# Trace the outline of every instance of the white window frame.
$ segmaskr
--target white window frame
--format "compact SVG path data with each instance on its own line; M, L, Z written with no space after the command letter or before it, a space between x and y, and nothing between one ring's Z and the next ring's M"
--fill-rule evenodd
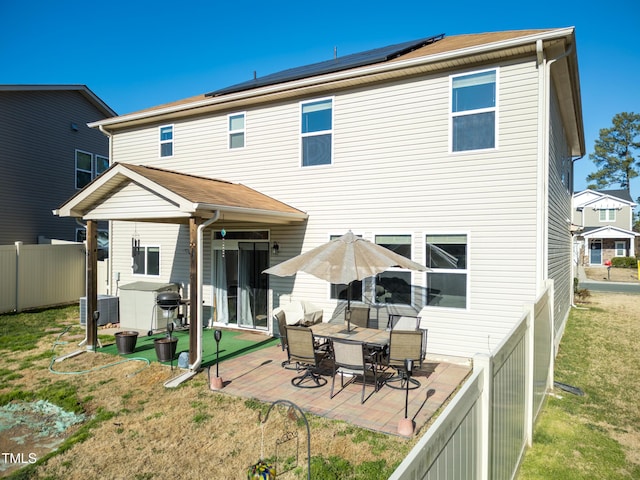
M324 167L333 165L334 161L334 130L335 100L335 96L328 97L316 98L299 102L299 110L298 114L299 122L299 146L300 150L299 161L300 168L305 168ZM303 106L312 103L327 101L327 100L331 101L331 129L304 133L302 133L303 129ZM330 150L331 148L329 163L325 163L317 165L304 165L304 148L303 146L304 138L321 135L330 135Z
M160 245L154 244L150 244L146 245L140 245L139 249L144 250L144 263L145 261L144 269L144 273L139 273L135 272L133 267L134 257L131 258L131 271L133 276L140 277L147 277L158 278L160 275L162 270L161 267L161 249ZM151 248L158 248L158 274L149 274L148 261L148 250Z
M159 151L158 152L160 158L170 158L174 156L175 152L175 142L174 144L175 136L175 129L174 124L169 124L165 125L158 126ZM162 131L167 128L171 128L171 139L167 140L162 140ZM171 144L171 155L162 155L162 146L166 144Z
M601 208L598 212L599 217L599 221L607 223L616 221L616 209L612 208Z
M242 149L246 147L246 123L247 119L246 112L235 112L237 113L227 114L227 138L228 140L227 145L229 150L237 150ZM235 117L239 117L241 116L243 120L243 127L240 129L232 129L231 124L231 119ZM241 133L243 139L242 146L236 147L232 147L232 135L236 135Z
M456 154L464 154L478 152L496 151L498 148L499 103L499 85L500 71L499 67L495 67L481 70L470 71L449 76L449 153ZM493 107L482 108L471 110L467 110L460 112L453 112L453 89L454 79L461 77L489 72L495 71L495 103ZM485 148L468 150L453 150L453 128L454 118L484 113L488 113L494 111L494 146Z
M409 303L378 302L376 299L375 291L377 276L373 277L373 304L379 306L393 306L404 307L414 305L414 287L415 285L414 274L412 270L396 267L391 267L381 273L390 272L397 272L408 273L410 279L409 283L410 289L410 296ZM376 232L373 236L372 242L378 245L377 241L377 237L392 236L405 237L409 238L410 255L409 260L414 260L415 256L414 251L414 239L412 233L398 231L388 232Z
M76 148L75 153L75 186L78 190L83 188L87 185L81 186L78 185L78 172L82 172L90 174L90 182L105 171L98 172L98 160L101 159L106 160L108 169L109 165L109 158L105 156L77 149ZM91 164L91 170L89 170L78 168L78 153L89 155L91 158L90 162Z
M626 248L626 242L624 241L615 241L615 256L618 257L625 257L627 249Z
M106 169L102 171L98 172L98 161L101 160L105 160L107 165L107 170L109 167L109 158L105 156L96 154L94 157L94 165L95 177L93 178L97 177L106 171Z
M469 247L471 243L471 236L469 232L455 231L432 231L430 230L422 235L422 244L424 264L428 267L427 262L427 250L426 245L428 236L447 236L464 235L466 238L466 269L460 269L432 268L430 272L425 272L425 297L423 300L424 307L430 309L438 309L450 311L469 311L471 303L471 293L470 288L471 282L470 251ZM465 308L450 307L435 305L429 305L427 295L430 287L429 278L430 273L466 274L465 297Z
M78 172L88 173L90 178L89 183L93 180L94 176L94 154L79 149L75 149L75 185L76 189L82 189L87 185L81 185L83 186L78 185ZM78 167L78 154L82 154L90 156L90 170L83 169Z
M360 280L361 284L360 295L359 299L353 299L351 302L352 305L357 304L362 304L365 302L366 282L368 279L364 279ZM347 300L339 299L338 297L332 296L332 290L335 285L344 285L342 284L334 284L327 282L328 286L327 293L327 297L329 300L338 302ZM329 236L328 241L332 241L344 235L344 233L337 234L331 233ZM355 237L364 238L363 234L354 232ZM352 287L352 296L355 291Z

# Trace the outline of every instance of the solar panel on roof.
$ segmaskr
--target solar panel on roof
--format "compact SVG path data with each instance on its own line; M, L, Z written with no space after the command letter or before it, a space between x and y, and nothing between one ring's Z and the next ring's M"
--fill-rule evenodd
M285 82L348 69L387 61L444 38L444 33L435 36L374 49L300 67L288 69L208 93L204 96L218 96Z

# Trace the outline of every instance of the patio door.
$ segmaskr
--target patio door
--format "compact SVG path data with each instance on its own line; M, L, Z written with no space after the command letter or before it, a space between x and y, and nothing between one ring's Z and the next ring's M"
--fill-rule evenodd
M592 265L602 265L602 240L592 240L590 246L590 252L589 263Z
M214 242L213 258L214 270L213 275L214 297L213 302L214 306L213 319L215 323L233 325L240 327L264 329L268 327L267 320L268 298L268 276L262 273L269 265L269 241L249 241L225 240L224 247L221 242Z

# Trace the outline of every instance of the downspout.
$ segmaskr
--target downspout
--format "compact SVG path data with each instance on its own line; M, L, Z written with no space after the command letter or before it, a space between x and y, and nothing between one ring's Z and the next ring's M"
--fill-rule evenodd
M536 276L536 291L540 291L543 284L548 267L548 244L547 240L549 227L548 208L549 204L548 200L549 190L548 182L549 170L549 140L550 118L550 93L551 67L553 63L571 54L574 49L573 44L561 54L550 60L545 59L543 42L540 38L536 43L537 66L542 68L539 82L540 96L540 106L542 113L542 122L540 135L541 141L538 148L542 161L540 176L540 182L539 203L542 207L542 217L540 225L538 240L541 250L541 259L538 263L538 272Z
M201 365L202 361L202 347L203 313L203 304L202 300L203 288L203 233L204 229L219 219L220 215L220 211L216 210L213 217L198 226L197 233L197 241L198 245L197 256L197 273L198 307L197 305L198 311L196 326L198 332L197 341L197 354L195 362L189 367L191 371L197 372Z
M112 233L112 222L110 219L108 222L108 233L109 237L108 248L109 252L108 273L107 271L108 284L107 291L109 295L114 295L112 288L113 263L112 260L113 258L112 243L111 239L113 238ZM113 165L112 164L113 152L113 144L112 139L113 135L104 128L103 125L99 125L98 127L101 132L108 137L109 143L109 149L108 153L109 157L109 166ZM117 286L115 292L117 295Z

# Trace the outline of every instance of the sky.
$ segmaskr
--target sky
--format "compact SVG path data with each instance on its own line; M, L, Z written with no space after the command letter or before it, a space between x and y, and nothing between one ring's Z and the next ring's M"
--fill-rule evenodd
M237 0L184 0L180 1L116 0L105 2L55 2L48 0L0 0L0 84L84 84L120 115L204 93L252 79L255 70L258 77L286 69L331 59L335 48L340 56L443 33L448 36L497 31L575 27L582 98L586 153L575 165L574 190L579 191L587 187L586 176L597 169L589 157L601 129L611 127L614 114L624 112L640 113L640 0L617 0L611 3L592 0L568 0L552 2L531 2L459 0L453 3L406 0L398 3L379 0L328 0L313 2ZM634 200L640 196L640 178L631 182L631 193Z

